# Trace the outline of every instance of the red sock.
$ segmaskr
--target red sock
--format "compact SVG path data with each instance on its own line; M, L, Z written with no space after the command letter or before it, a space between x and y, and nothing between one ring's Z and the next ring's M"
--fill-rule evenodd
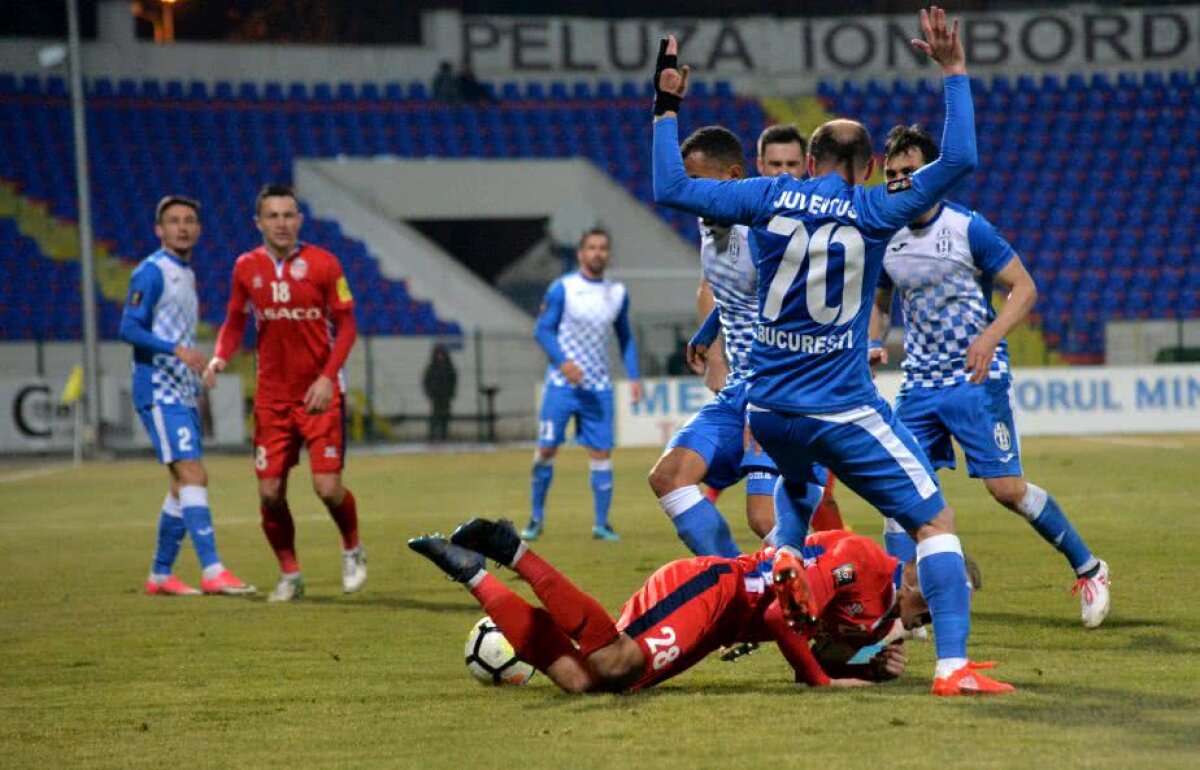
M526 551L513 569L528 582L559 628L580 645L580 654L585 658L593 652L612 643L618 635L614 622L605 609L592 597L578 588L568 579L547 562L531 551Z
M294 522L288 505L285 501L282 505L273 509L264 504L260 504L261 523L262 529L278 560L283 573L294 573L300 571L295 550L295 531Z
M555 625L553 619L546 610L532 606L489 573L470 591L511 644L519 656L544 674L551 664L565 656L574 656L582 660L581 656L565 633Z
M349 489L345 489L342 502L336 506L331 506L327 504L327 508L341 534L344 550L350 550L356 548L359 544L358 524L356 502L355 498Z
M840 509L833 495L834 484L836 480L830 471L823 497L813 514L810 526L813 531L841 530L845 527L840 515Z

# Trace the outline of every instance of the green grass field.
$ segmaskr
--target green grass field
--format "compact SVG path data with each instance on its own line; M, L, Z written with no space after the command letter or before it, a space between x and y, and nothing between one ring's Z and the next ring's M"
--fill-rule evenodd
M465 634L481 613L468 594L404 547L408 536L452 527L470 514L525 518L529 450L453 455L352 456L347 480L359 502L371 573L365 594L342 597L337 533L299 475L291 491L309 597L289 606L226 598L162 599L142 595L165 473L150 461L99 464L26 478L14 463L0 473L0 767L220 768L449 767L529 768L782 766L806 767L1200 767L1200 579L1200 436L1151 439L1032 439L1023 444L1029 475L1054 493L1114 574L1114 609L1103 629L1083 631L1067 567L1020 519L989 502L981 485L960 473L942 475L967 547L980 559L986 583L975 602L972 657L1001 661L1000 676L1018 685L1016 695L990 700L936 700L926 694L932 669L932 643L910 645L910 673L898 682L858 691L810 691L790 683L790 671L774 648L732 665L713 658L654 691L631 696L565 696L540 676L525 688L487 689L468 677L461 656ZM684 552L644 482L653 451L618 452L614 523L625 539L617 544L592 543L585 457L570 450L561 456L540 551L614 611L654 568ZM276 579L274 559L261 536L249 459L213 458L209 463L218 537L225 561L243 577L268 590ZM880 517L843 489L843 513L855 530L877 536ZM746 535L739 494L722 503L737 532ZM186 544L178 573L192 583L198 579L194 554Z

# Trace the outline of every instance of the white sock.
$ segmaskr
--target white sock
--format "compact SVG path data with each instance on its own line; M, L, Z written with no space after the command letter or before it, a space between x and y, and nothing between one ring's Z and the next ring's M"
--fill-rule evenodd
M935 678L944 678L949 676L959 669L966 665L969 661L965 658L943 658L936 661Z
M300 579L301 575L300 570L295 572L287 572L281 573L281 580L294 581Z
M519 545L515 553L511 562L508 566L511 568L515 568L517 564L529 549L528 545L523 540Z
M152 572L149 577L150 582L156 585L161 585L165 583L169 578L171 574L158 574Z
M688 485L675 490L659 498L660 505L670 518L674 518L685 512L705 498L697 485Z
M202 574L203 579L208 580L214 579L223 572L225 571L225 568L221 562L217 562L203 569Z
M478 573L474 576L465 584L468 589L474 589L486 576L488 574L486 569L480 569Z

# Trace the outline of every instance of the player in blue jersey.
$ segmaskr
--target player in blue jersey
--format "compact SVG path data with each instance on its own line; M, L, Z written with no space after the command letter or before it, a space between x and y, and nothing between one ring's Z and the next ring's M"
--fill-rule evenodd
M688 346L688 358L694 369L705 374L707 385L718 393L717 398L700 409L671 439L649 476L649 483L684 543L697 556L715 555L733 558L741 553L723 516L699 488L700 481L720 491L746 478L746 517L752 532L766 538L775 524L774 491L778 471L769 456L746 436L745 419L746 390L757 309L757 272L749 251L747 227L700 219L702 281L698 294L698 309L708 321ZM685 168L690 177L720 180L737 179L744 177L744 152L740 141L732 132L717 125L698 129L679 147ZM810 509L820 500L824 486L823 476L805 487L806 498L793 504ZM777 174L787 167L781 163Z
M1102 623L1110 608L1108 566L1089 550L1052 495L1024 479L1012 409L1012 382L1005 336L1025 318L1036 302L1037 288L1017 253L981 214L944 200L917 217L893 237L887 250L872 321L871 363L887 363L883 340L890 323L893 290L900 292L905 329L904 377L896 404L896 415L919 441L935 469L956 467L952 438L964 449L969 476L981 479L995 501L1024 517L1039 535L1064 555L1076 575L1074 591L1079 597L1084 627L1095 628ZM897 126L889 133L884 153L886 179L892 183L905 180L939 156L938 146L920 126ZM889 521L885 531L888 552L904 560L911 558L915 545L902 528ZM999 315L991 305L991 296L996 285L1011 292Z
M705 217L750 225L751 252L758 268L759 315L752 352L753 375L749 392L750 427L755 437L775 461L787 485L796 485L818 461L886 516L900 522L917 540L917 570L935 627L937 660L932 691L936 696L1010 692L1013 688L984 676L966 657L970 618L970 588L952 512L946 504L927 458L875 389L867 358L867 328L885 249L890 237L971 173L977 164L973 109L957 22L948 28L943 9L920 12L924 39L912 42L942 66L947 107L943 156L908 179L885 186L863 187L874 166L870 135L860 122L833 120L813 132L808 163L810 179L762 178L721 182L689 178L678 155L676 114L686 90L687 69L679 69L674 38L662 45L655 73L654 192L656 201ZM803 607L811 596L801 571L790 571L795 606Z
M634 403L642 399L637 350L629 318L629 299L625 284L604 277L611 253L610 235L602 228L593 228L582 234L577 251L579 269L554 281L546 292L534 335L549 358L538 425L538 438L532 470L532 500L530 521L520 535L527 540L537 540L543 530L546 497L553 477L553 463L559 446L564 442L568 421L575 419L577 442L586 448L590 462L590 481L594 506L593 538L612 541L620 539L608 521L613 485L611 454L614 445L612 384L609 373L608 346L615 331Z
M184 196L165 196L155 210L155 232L161 243L160 248L141 262L133 272L119 330L120 338L133 346L132 393L134 405L161 462L169 468L169 491L164 501L159 520L158 545L145 591L155 595L246 594L256 591L224 567L218 554L207 497L207 474L202 461L201 433L196 401L199 374L207 364L207 357L195 349L198 303L190 258L200 232L199 203ZM202 567L201 592L185 584L171 573L183 539L189 533Z

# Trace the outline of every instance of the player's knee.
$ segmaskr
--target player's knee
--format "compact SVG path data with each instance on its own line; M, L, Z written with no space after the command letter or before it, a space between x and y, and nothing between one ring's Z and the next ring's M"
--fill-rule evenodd
M951 508L947 506L933 518L909 533L917 541L940 534L956 534L956 527L955 514Z
M316 494L326 505L337 505L341 503L344 493L339 477L331 478L313 478L313 487Z
M259 488L259 494L260 500L263 506L269 509L273 509L282 507L286 504L286 500L283 483L278 479L265 479L260 481Z
M535 460L542 462L547 462L553 460L557 453L557 447L537 447L535 454Z
M197 486L206 487L208 482L206 470L202 463L194 460L177 462L174 467L174 475L177 480L179 486Z
M660 498L680 488L697 484L701 479L690 477L682 463L678 462L672 454L668 453L659 459L649 473L648 482L655 494Z
M1003 477L1005 478L985 479L985 486L995 501L1008 508L1015 511L1025 495L1025 484L1021 478L1017 477Z

